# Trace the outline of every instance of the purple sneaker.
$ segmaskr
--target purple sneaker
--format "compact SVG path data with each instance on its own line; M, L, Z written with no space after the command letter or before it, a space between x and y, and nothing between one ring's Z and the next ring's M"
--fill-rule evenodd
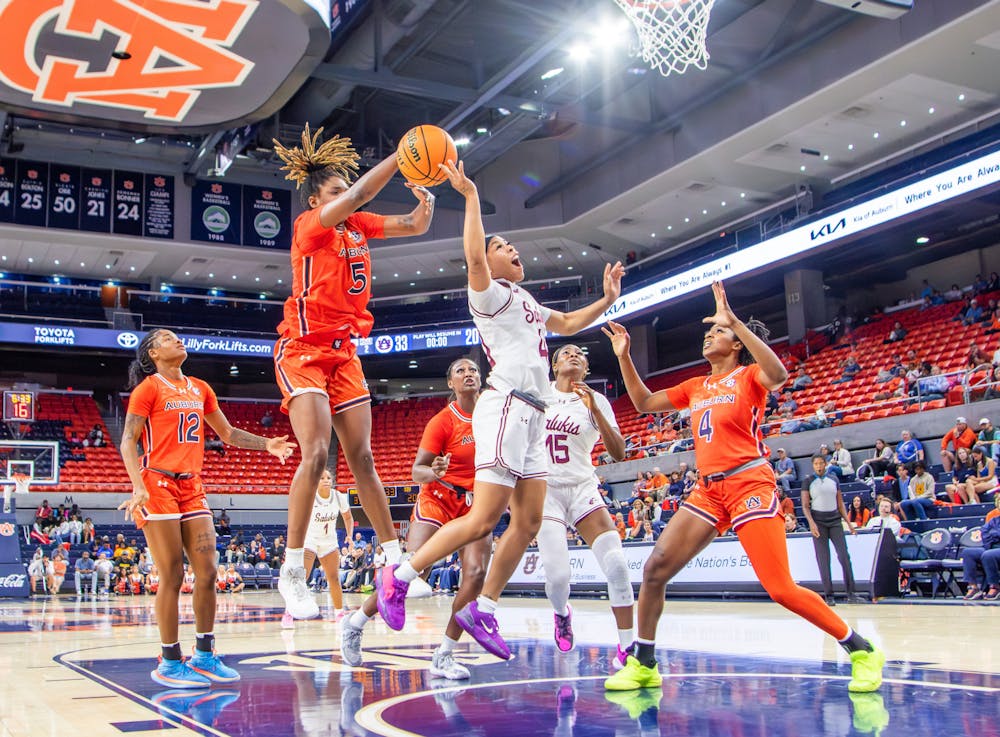
M572 609L567 604L567 615L564 616L554 613L554 638L558 649L562 652L570 652L574 646L574 639L572 627Z
M624 649L619 645L617 648L617 652L611 662L612 667L615 672L625 667L627 657L634 654L634 645L630 645L628 648Z
M387 565L380 569L376 576L377 608L385 623L392 629L398 631L402 629L405 623L405 601L409 583L395 578L394 573L397 567L396 565Z
M475 639L484 649L499 658L508 660L512 657L509 648L499 633L497 623L494 615L483 612L479 609L477 602L472 601L455 614L455 619L462 629Z

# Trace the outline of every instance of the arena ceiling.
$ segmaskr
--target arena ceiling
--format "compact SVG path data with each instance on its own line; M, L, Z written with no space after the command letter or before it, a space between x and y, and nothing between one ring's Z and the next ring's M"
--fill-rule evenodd
M876 19L811 0L718 0L709 26L709 69L663 78L631 53L632 33L611 0L375 0L352 4L356 13L303 85L266 122L223 180L272 186L281 180L268 141L272 133L289 142L305 121L351 136L370 161L389 154L400 134L415 123L432 121L469 140L461 152L485 199L488 230L508 233L530 263L530 277L598 274L604 263L633 251L645 259L679 259L699 239L794 198L806 185L818 193L997 121L1000 92L1000 0L918 0L911 12L894 21ZM284 294L290 275L286 254L266 250L6 226L0 227L0 268L25 273L80 275ZM220 133L121 124L114 119L71 121L64 115L11 109L4 121L3 154L44 161L172 173L180 180L206 177ZM378 296L461 286L460 205L443 187L434 227L425 238L379 244L373 257ZM374 204L377 210L400 213L412 201L397 182ZM188 199L180 186L176 231L185 234L190 216Z

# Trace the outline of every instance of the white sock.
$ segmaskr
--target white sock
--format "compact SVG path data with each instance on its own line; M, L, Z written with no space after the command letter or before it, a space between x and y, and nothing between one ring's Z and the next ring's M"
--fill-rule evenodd
M401 556L401 549L398 539L382 543L382 547L383 551L386 556L386 565L396 565L400 562Z
M304 568L304 548L286 548L285 555L285 565L291 568L300 567Z
M478 595L476 602L479 610L487 614L494 614L497 608L498 604L497 602L484 595Z
M619 641L621 649L624 650L633 644L635 640L635 631L633 627L628 629L619 629L618 632Z
M347 624L354 629L363 629L364 627L371 618L365 614L363 610L359 608L360 609L354 611L347 620Z
M458 641L451 638L446 635L443 638L442 642L438 649L441 654L448 654L454 651L455 647L458 643Z
M417 572L407 560L398 565L393 574L394 578L407 583L412 581L418 576Z
M568 616L570 610L568 604L564 605L562 612L557 609L553 611L561 617L565 617Z

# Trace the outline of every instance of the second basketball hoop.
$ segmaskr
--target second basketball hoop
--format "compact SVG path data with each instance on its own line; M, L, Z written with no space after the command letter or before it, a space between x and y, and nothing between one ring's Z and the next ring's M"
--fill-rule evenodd
M716 0L665 0L657 1L635 0L615 0L635 27L638 36L640 56L651 66L666 77L673 73L682 74L691 66L706 70L709 57L707 49L707 30L711 12Z

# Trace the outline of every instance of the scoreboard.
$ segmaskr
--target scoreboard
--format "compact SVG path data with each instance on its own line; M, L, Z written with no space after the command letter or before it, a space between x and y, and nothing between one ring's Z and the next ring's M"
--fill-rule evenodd
M35 418L35 396L33 392L13 391L3 391L3 422L33 422Z
M400 484L396 485L388 485L384 486L384 491L390 506L403 505L412 505L415 503L421 487L419 484ZM349 497L349 502L352 507L361 506L359 495L356 487L349 487L346 491Z
M0 159L0 222L24 225L167 239L174 238L174 176L167 175L97 169L23 160Z

